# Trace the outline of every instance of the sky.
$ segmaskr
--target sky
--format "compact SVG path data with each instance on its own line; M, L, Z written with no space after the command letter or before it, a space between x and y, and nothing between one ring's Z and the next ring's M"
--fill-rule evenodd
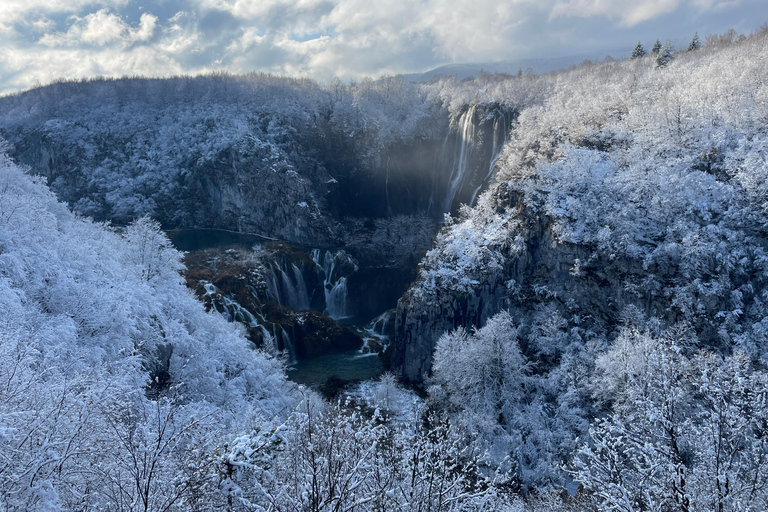
M768 22L768 0L184 0L0 0L0 94L11 93L61 78L138 75L159 76L225 71L235 73L258 71L328 81L337 76L345 80L399 73L422 72L447 63L486 62L552 57L599 52L629 52L639 40L649 48L656 39L687 42L697 31L703 41L707 34L722 33L732 28L746 34Z

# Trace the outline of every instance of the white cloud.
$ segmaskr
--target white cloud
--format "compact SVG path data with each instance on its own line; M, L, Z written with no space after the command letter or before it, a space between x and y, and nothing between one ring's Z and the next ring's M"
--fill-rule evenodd
M117 42L127 46L136 42L147 41L153 36L157 22L157 17L147 13L142 14L138 28L132 28L117 15L103 9L93 13L89 14L82 18L73 17L74 22L65 33L48 33L39 39L39 43L48 47L65 46L92 45L101 46Z
M118 9L128 4L130 0L0 0L0 25L10 26L15 23L21 22L35 14L43 12L49 15L60 13L79 13L88 7L97 9L104 8Z
M129 37L134 42L142 42L150 40L154 35L158 20L157 16L147 13L143 13L140 18L140 23L138 28L129 30Z
M708 19L708 31L727 31L739 11L758 11L762 0L467 0L144 0L142 9L130 0L0 0L0 93L61 77L138 74L157 76L174 73L192 74L212 70L225 70L236 73L258 70L324 79L337 75L347 79L386 73L421 71L449 61L466 62L518 59L549 54L553 56L634 45L638 38L674 37L683 32L707 34L696 24ZM765 21L753 16L736 29L755 28ZM727 14L730 21L720 28L718 20Z

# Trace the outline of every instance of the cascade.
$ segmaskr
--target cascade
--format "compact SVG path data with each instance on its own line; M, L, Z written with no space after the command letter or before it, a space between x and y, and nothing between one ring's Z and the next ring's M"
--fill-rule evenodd
M379 352L390 343L390 338L393 315L393 310L387 310L369 323L363 330L363 345L359 351L364 354L371 354Z
M283 349L288 355L288 364L291 365L296 363L296 358L294 346L290 337L283 327L273 323L272 330L272 336L274 340L275 347L279 352L279 344L278 340L282 340Z
M256 318L245 308L225 294L219 294L216 300L212 300L217 310L230 322L238 321L250 328L260 327L263 328ZM218 291L217 287L211 283L205 283L204 288L206 291L205 295L213 297ZM223 311L219 309L220 307Z
M283 327L281 327L283 343L285 348L288 352L289 356L288 364L296 364L296 356L294 347L292 341L290 337Z
M474 121L477 105L471 105L469 109L460 116L458 126L459 148L457 157L455 159L448 189L443 205L443 212L450 212L456 195L464 181L469 167L469 159L475 144L476 132L476 127Z
M392 333L390 331L393 314L393 310L387 310L374 319L369 325L370 326L366 329L375 334L382 336L388 336Z
M271 272L266 272L265 278L267 286L267 290L271 299L280 304L284 303L280 294L280 289L277 282L274 270L270 268Z
M329 292L327 285L325 288L326 290L326 314L332 318L337 319L349 317L348 299L347 282L346 277L341 277L331 288Z
M280 304L298 310L304 310L309 309L310 301L305 281L300 269L295 264L291 263L289 268L284 269L281 265L281 261L277 260L272 262L267 273L266 280L267 288L271 298Z
M322 282L325 299L325 309L324 314L334 319L350 318L351 314L347 286L347 276L338 276L337 263L342 262L351 264L356 271L358 267L353 259L343 251L339 250L334 253L328 250L323 253L320 249L312 249L311 258L315 262L319 278Z

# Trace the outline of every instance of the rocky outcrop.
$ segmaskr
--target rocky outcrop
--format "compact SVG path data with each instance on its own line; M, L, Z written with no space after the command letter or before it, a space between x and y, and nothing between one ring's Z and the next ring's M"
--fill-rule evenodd
M642 261L603 255L595 247L559 242L552 233L552 220L525 202L524 193L509 183L501 183L493 192L489 205L498 214L508 217L506 240L518 239L514 249L507 252L500 266L480 266L469 277L470 286L459 291L447 284L434 287L426 277L436 266L449 261L445 244L437 246L432 260L425 260L420 270L420 276L399 301L396 313L393 365L404 380L419 383L428 377L432 366L432 355L438 339L444 332L460 327L470 329L482 327L489 318L503 310L508 310L525 331L534 313L549 308L562 316L568 323L568 328L576 328L586 335L600 334L608 337L621 325L621 316L628 306L648 316L655 316L671 324L680 318L680 312L673 307L671 294L663 287L643 287L650 274L672 288L677 271L674 266L645 268ZM480 252L499 250L489 242ZM475 209L470 215L489 215L482 209Z

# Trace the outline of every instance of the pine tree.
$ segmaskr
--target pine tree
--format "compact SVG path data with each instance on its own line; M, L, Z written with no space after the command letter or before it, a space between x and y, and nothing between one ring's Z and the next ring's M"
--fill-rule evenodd
M646 55L646 52L641 42L638 42L631 55L631 58L634 59L640 58Z
M668 63L672 60L672 48L671 44L668 40L660 49L657 55L656 61L657 67L661 68L666 67Z
M694 51L700 48L701 44L700 43L699 37L697 32L696 32L687 49L689 51Z
M657 55L661 52L662 46L661 42L657 39L651 51L652 55Z

